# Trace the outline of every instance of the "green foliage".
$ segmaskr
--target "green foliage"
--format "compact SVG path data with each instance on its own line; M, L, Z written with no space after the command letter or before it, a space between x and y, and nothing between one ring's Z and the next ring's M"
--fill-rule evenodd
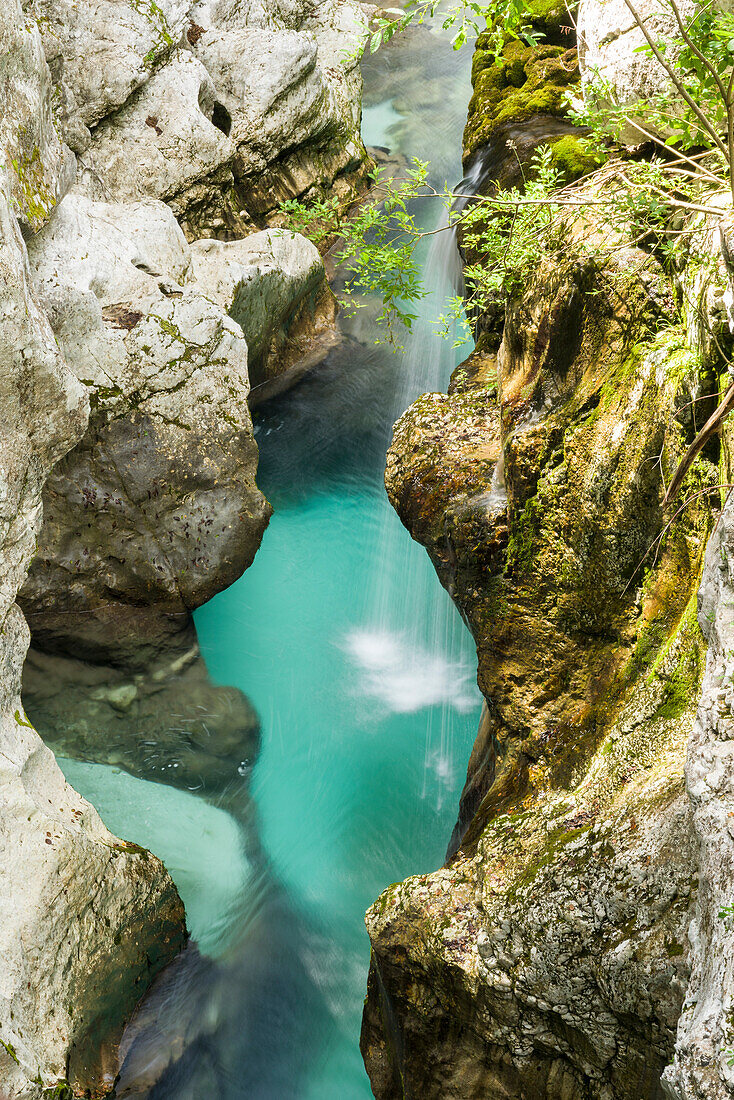
M307 206L293 199L281 205L289 228L307 235L318 244L338 233L339 241L334 257L338 264L343 265L347 276L341 295L341 304L351 311L363 305L358 296L375 295L382 301L382 309L377 321L386 325L391 343L395 343L396 327L401 324L409 331L416 316L410 306L426 294L420 279L415 253L416 245L424 234L415 222L415 212L408 204L418 196L430 193L426 185L427 164L416 159L400 179L389 179L377 169L371 176L380 196L380 202L364 204L347 216L336 199L321 200Z
M539 34L533 0L499 0L491 5L471 0L453 0L448 7L439 7L439 0L416 0L398 20L379 19L369 43L372 51L410 24L439 16L445 28L454 28L453 46L458 49L472 34L481 33L480 49L475 57L475 97L481 80L487 97L503 95L503 82L515 92L541 97L550 91L563 99L571 120L591 130L590 137L562 139L555 150L541 147L523 174L523 185L476 197L449 218L471 260L465 271L468 304L475 315L518 294L547 255L569 250L568 218L584 219L590 227L599 220L619 234L618 248L641 243L676 269L692 235L711 223L695 214L722 215L722 190L733 190L732 157L734 150L734 13L717 11L708 4L684 18L675 0L660 0L673 16L679 33L665 41L654 37L630 0L624 0L647 41L643 48L661 69L659 86L670 89L645 101L621 104L612 85L599 74L585 86L583 104L559 86L532 85L525 66L519 83L513 75L526 41L537 44ZM416 244L428 234L417 225L413 213L417 198L438 194L427 185L427 166L416 160L404 179L390 181L374 176L382 198L349 213L332 197L306 206L294 200L283 205L289 226L320 243L337 234L341 238L337 258L348 269L345 302L357 309L356 294L376 295L383 304L380 316L394 345L400 324L410 329L416 315L410 307L424 295L416 261ZM609 162L594 188L577 191L567 182L599 167L608 157L612 143L635 131L658 150L654 156ZM464 312L465 300L450 300L437 323L445 335ZM592 251L592 234L574 233L576 253ZM549 47L543 64L554 62L558 47ZM503 105L492 100L491 119L499 116ZM456 197L447 190L442 194L448 209ZM709 150L705 158L689 149ZM527 106L540 111L539 100Z
M481 313L495 297L511 298L520 292L550 249L562 245L563 225L559 217L561 208L552 196L560 183L560 173L553 163L552 148L543 145L535 153L522 191L516 188L498 191L491 200L470 205L460 216L463 245L480 259L465 268L464 275L470 305Z
M395 19L377 18L372 24L374 28L368 39L346 58L346 62L353 62L363 55L366 48L373 54L397 33L406 30L411 24L419 25L440 15L442 29L453 29L452 46L456 51L483 31L487 39L486 49L498 55L509 38L518 38L529 43L536 43L542 36L532 25L532 0L495 0L493 4L481 3L476 0L456 0L448 6L440 0L409 0L402 17Z

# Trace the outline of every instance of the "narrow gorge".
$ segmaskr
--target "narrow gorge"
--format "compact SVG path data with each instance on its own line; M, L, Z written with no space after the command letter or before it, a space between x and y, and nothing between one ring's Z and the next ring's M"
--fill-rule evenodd
M0 594L0 1100L143 1097L155 1100L718 1100L734 1095L733 459L729 408L734 344L734 107L723 84L734 70L734 18L725 6L595 0L402 9L343 0L0 0L1 277ZM357 301L339 248L361 231L351 262ZM391 308L413 314L409 327L384 329ZM543 227L521 244L525 216Z

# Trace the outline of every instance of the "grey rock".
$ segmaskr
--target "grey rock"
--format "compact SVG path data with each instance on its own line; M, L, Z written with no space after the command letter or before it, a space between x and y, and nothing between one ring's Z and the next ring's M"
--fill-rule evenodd
M31 255L37 285L69 365L89 391L93 411L85 438L53 471L44 494L45 520L38 553L21 598L38 646L108 663L147 662L188 624L188 613L239 577L253 559L271 510L254 483L257 456L248 404L247 348L241 327L185 280L191 258L174 216L161 202L109 206L70 194L51 224L34 240Z
M200 4L194 7L182 42L118 110L100 121L82 155L80 185L86 195L101 201L124 201L150 196L171 204L190 240L206 236L239 237L252 228L252 220L273 211L282 199L320 187L330 187L338 175L358 169L365 155L360 135L360 78L357 62L345 62L366 33L366 21L357 3L331 0L314 10L304 2L267 10L261 5ZM84 99L81 90L69 94Z
M51 102L51 77L45 61L40 35L34 23L26 23L19 0L3 0L0 4L0 86L2 90L2 110L0 114L0 142L13 211L26 231L34 231L46 222L60 199L74 181L75 165L73 154L60 140L55 130Z
M79 153L87 147L90 140L89 128L124 104L133 92L147 82L154 71L164 61L181 38L186 22L186 0L104 0L32 0L27 10L36 20L55 85L55 107L59 123L66 140Z
M273 393L277 380L291 382L294 375L316 364L338 340L334 322L336 309L335 301L327 282L323 262L315 246L299 235L282 230L266 230L236 242L200 241L192 245L191 279L201 292L221 306L242 328L248 344L248 369L252 388L250 405Z
M88 416L87 394L66 365L32 287L25 246L14 213L11 172L0 170L0 363L3 430L0 440L0 853L0 951L3 961L0 989L0 1086L5 1096L34 1096L68 1076L80 1089L108 1086L105 1046L111 1050L125 1019L156 972L173 957L185 939L184 911L171 881L159 860L127 847L108 832L94 810L67 785L54 759L25 716L20 699L21 670L30 635L14 600L34 551L41 520L41 494L46 473L83 434ZM0 116L6 118L17 85L0 84ZM28 65L26 86L33 86L34 52L14 58Z
M734 821L734 742L730 731L734 695L734 506L727 504L709 544L699 598L699 622L709 645L701 698L688 749L686 778L698 848L699 897L689 935L692 948L692 972L679 1022L674 1060L662 1076L667 1095L675 1100L724 1100L734 1095L734 1067L729 1064L734 1038L734 919L730 908L734 903L734 839L730 822Z

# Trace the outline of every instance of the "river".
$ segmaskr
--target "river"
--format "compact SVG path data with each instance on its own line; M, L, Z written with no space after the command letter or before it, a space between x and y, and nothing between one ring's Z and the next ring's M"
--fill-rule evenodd
M257 411L256 430L261 456L258 482L276 510L253 565L240 580L195 614L202 653L214 681L242 688L262 718L262 748L253 768L244 762L255 812L245 822L189 793L134 779L115 768L61 761L70 779L95 804L112 830L150 848L165 860L185 900L192 935L200 947L154 997L123 1076L132 1094L189 1100L354 1100L372 1095L357 1046L369 955L363 912L387 884L442 864L481 708L473 642L436 577L424 549L413 543L388 504L382 480L392 423L419 393L445 388L454 365L468 353L439 336L433 322L454 290L459 264L451 236L427 238L420 259L431 292L401 353L377 344L374 302L342 322L345 342L295 388ZM421 28L364 61L364 141L430 162L430 180L440 188L461 178L460 139L469 97L470 50L452 51L446 33ZM442 203L420 199L419 218L428 229L441 222Z

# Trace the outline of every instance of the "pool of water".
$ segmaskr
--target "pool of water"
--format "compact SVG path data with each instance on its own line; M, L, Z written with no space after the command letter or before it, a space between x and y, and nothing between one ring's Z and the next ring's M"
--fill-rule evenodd
M258 411L256 429L262 459L258 481L276 510L253 565L238 582L196 613L202 654L215 681L240 687L257 707L262 723L262 750L250 778L261 862L255 875L244 857L240 832L203 813L199 825L211 834L205 843L190 843L189 825L176 836L173 816L197 828L192 794L179 810L150 809L148 787L131 789L114 769L70 765L70 779L95 802L111 828L163 855L184 895L195 935L208 961L197 957L174 997L166 985L153 998L157 1041L188 1052L181 1064L161 1076L149 1096L184 1099L353 1100L371 1095L357 1044L370 953L362 914L385 886L410 874L432 870L443 861L479 716L475 647L421 547L413 543L387 502L382 480L392 423L419 393L446 387L452 368L467 352L440 338L432 324L455 289L458 266L454 243L447 233L426 240L421 260L434 293L421 304L419 321L398 354L378 344L370 306L344 324L345 342L297 388ZM470 51L453 53L446 37L423 28L365 61L365 141L431 161L431 178L438 187L459 180L461 136L469 94ZM440 201L420 200L421 223L432 229L444 214Z

